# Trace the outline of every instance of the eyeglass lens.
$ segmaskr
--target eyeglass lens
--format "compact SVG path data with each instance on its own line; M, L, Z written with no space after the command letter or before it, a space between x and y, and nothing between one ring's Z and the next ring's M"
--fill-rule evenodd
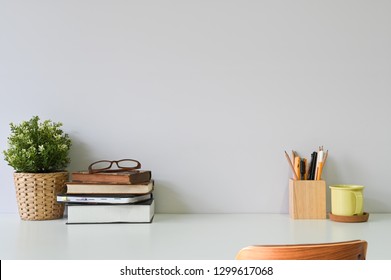
M112 166L112 162L110 161L99 161L101 162L97 162L93 164L93 168L96 169L106 169L111 167Z
M134 168L138 167L138 162L137 162L130 160L121 160L117 162L117 166L120 168Z
M135 168L139 166L139 163L135 161L124 159L126 160L112 161L107 161L103 160L98 162L95 162L93 165L93 169L105 169L118 167L119 168Z

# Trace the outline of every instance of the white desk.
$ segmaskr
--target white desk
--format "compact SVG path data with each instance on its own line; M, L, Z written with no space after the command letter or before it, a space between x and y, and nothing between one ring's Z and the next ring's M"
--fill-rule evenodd
M339 223L328 220L291 220L287 214L156 214L152 224L120 224L66 225L65 220L39 221L21 221L16 214L0 214L0 259L114 259L118 260L125 259L162 259L185 260L198 259L221 260L234 258L238 250L248 245L259 244L280 244L303 243L334 242L355 239L364 239L368 241L368 248L367 259L383 259L391 260L391 244L390 240L391 226L391 214L370 214L369 221L365 223Z

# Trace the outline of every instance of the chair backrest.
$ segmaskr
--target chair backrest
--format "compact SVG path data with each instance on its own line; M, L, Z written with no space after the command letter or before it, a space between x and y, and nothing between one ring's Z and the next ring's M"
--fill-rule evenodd
M366 260L367 242L363 240L353 240L349 241L332 243L307 244L287 245L258 245L246 247L239 251L236 257L237 260Z

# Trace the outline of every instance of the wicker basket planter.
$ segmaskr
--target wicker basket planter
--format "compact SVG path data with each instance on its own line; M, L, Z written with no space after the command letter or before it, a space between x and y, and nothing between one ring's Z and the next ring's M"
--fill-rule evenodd
M57 194L65 192L65 183L68 179L68 172L56 172L52 173L14 173L14 180L19 213L21 220L49 220L62 218L64 213L64 204L57 203L56 200Z

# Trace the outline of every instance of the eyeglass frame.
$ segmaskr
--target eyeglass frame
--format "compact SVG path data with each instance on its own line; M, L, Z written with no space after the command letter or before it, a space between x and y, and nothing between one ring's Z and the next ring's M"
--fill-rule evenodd
M96 173L111 173L120 172L133 171L141 168L141 164L139 161L132 159L123 159L119 160L112 161L108 160L101 160L91 163L88 168L88 172L91 174ZM124 161L131 161L136 163L137 165L133 167L121 167L119 163ZM108 167L103 168L95 169L92 168L93 164L101 163L104 162L110 163ZM114 163L115 164L117 165L118 169L111 169Z

